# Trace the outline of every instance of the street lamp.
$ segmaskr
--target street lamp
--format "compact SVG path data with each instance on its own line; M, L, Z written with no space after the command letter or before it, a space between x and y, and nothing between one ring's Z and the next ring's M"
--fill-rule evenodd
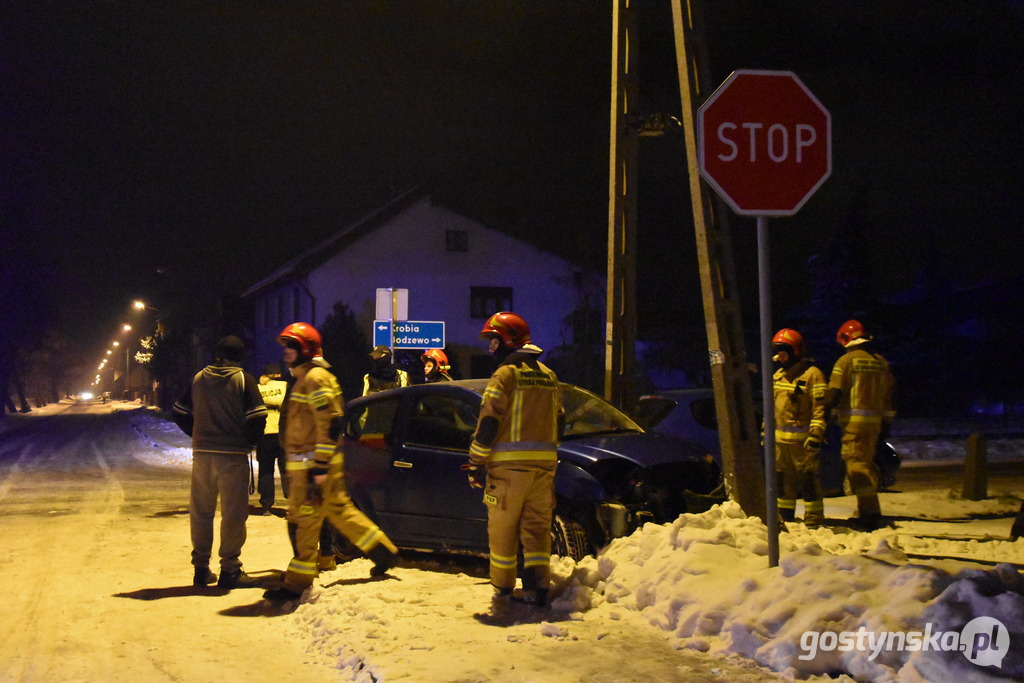
M125 373L124 390L127 394L129 390L130 369L129 364L129 359L130 345L126 341L125 346L126 371ZM132 326L126 323L122 325L122 331L126 333L132 331ZM114 344L116 345L119 343L115 341Z

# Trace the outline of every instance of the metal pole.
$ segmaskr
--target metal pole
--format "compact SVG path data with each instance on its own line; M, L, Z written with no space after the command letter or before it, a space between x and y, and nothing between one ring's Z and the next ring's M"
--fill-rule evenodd
M757 237L758 249L761 350L762 400L764 419L764 447L767 536L770 568L779 565L779 535L776 485L775 426L771 341L772 335L771 328L772 320L769 252L767 230L767 217L757 216Z
M396 289L392 288L387 288L391 295L391 306L390 319L389 321L391 330L389 347L391 350L393 360L394 358L394 329L395 319L397 318L398 300L398 293Z

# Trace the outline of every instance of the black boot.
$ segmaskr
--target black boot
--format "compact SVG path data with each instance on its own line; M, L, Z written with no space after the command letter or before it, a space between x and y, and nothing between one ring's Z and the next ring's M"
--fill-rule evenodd
M1019 537L1024 537L1024 503L1022 503L1021 507L1011 527L1010 538L1012 541L1016 541Z
M218 588L231 590L237 588L253 588L259 586L259 580L250 576L240 569L234 572L222 572L220 578L217 582Z
M204 587L216 583L218 580L217 576L211 572L208 566L196 566L194 571L193 586L198 587Z
M302 597L302 593L295 592L286 587L282 586L277 588L264 591L263 598L272 602L279 603L284 603L298 600Z
M382 544L378 544L367 553L368 558L375 563L370 572L371 576L380 576L386 574L389 570L397 565L399 556Z

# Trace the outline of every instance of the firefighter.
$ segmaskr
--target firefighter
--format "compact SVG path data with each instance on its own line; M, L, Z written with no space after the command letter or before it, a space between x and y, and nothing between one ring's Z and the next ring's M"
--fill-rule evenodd
M803 337L798 331L786 328L778 331L772 340L773 358L781 366L773 375L773 387L775 420L776 474L778 482L778 509L783 521L790 522L795 520L796 499L802 496L804 500L804 522L809 529L821 526L825 519L819 477L819 458L826 426L826 380L824 374L813 363L813 359L805 357L805 345Z
M336 446L329 436L332 421L344 415L341 389L322 354L320 333L309 324L300 322L288 325L277 338L285 348L283 358L290 366L294 382L284 407L284 446L290 483L287 519L295 553L280 587L266 592L263 597L276 601L296 600L312 584L318 573L318 546L324 518L373 561L372 576L382 575L397 563L397 549L387 536L354 505L348 495L343 476L343 453L341 442Z
M556 375L537 359L543 351L532 343L529 327L524 319L512 312L499 312L489 318L480 332L481 338L489 340L489 350L499 362L484 392L478 423L470 449L469 478L471 486L484 488L484 501L487 507L491 582L495 590L491 615L498 615L512 600L538 606L546 605L550 576L551 532L559 424L562 413L561 390ZM523 560L522 590L513 596L517 575L517 556L521 545Z
M399 387L405 387L410 385L408 373L395 366L392 351L387 345L377 345L369 354L371 369L369 373L364 375L363 396L377 392Z
M858 518L853 521L864 530L873 530L884 526L878 494L879 473L874 462L877 443L882 430L888 428L895 416L892 404L893 379L887 361L871 347L872 337L866 335L863 325L858 320L849 320L838 329L836 340L847 351L836 361L828 385L828 405L835 410L842 433L841 453L846 466L848 482L858 501Z
M439 349L429 349L421 357L424 367L424 371L425 383L431 383L445 381L453 381L449 373L450 367L448 359L443 350Z

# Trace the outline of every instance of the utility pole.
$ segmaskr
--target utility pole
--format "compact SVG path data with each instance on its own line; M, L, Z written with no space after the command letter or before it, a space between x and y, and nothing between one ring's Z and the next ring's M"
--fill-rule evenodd
M632 0L614 0L613 7L609 186L609 215L607 265L605 376L605 398L611 403L623 408L631 407L637 399L635 381L636 306L636 253L637 249L636 196L639 127L630 124L637 101L637 17Z
M750 383L736 283L730 233L725 209L700 180L696 131L696 114L700 104L709 96L709 62L703 33L700 0L672 0L672 8L688 170L713 387L727 493L750 515L766 516L766 505L764 467L759 448L759 428L755 421ZM766 405L770 410L771 398L765 397Z

